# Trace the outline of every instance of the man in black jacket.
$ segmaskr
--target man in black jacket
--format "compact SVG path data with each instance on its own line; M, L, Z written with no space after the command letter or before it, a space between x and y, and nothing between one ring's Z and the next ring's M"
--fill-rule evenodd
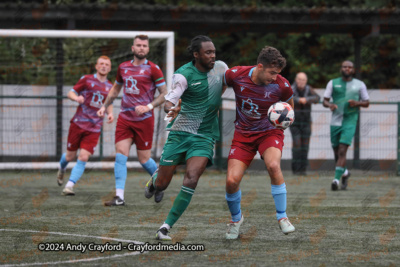
M311 103L319 103L320 97L307 83L307 75L303 72L299 72L296 76L294 84L291 85L294 93L295 115L295 120L290 129L293 141L292 154L292 170L295 175L306 175L306 170L308 163L308 156L309 144L311 133Z

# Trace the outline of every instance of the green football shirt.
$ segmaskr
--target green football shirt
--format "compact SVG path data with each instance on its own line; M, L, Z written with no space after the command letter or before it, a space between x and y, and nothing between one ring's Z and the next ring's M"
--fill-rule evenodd
M359 113L359 107L350 107L348 100L353 100L357 101L364 100L364 101L369 100L369 98L366 86L363 82L359 80L354 78L350 81L344 81L341 77L331 80L327 85L326 90L324 94L324 98L332 98L334 104L335 104L339 107L332 112L332 116L331 123L332 126L340 126L350 124L356 124L358 119Z
M221 102L221 98L224 74L228 67L223 61L216 61L213 69L207 72L201 72L195 67L193 61L184 65L175 72L173 76L171 91L166 95L165 99L175 104L181 99L181 110L177 117L172 122L167 125L167 130L172 131L180 131L187 132L215 140L219 140L220 136L218 120L218 113Z

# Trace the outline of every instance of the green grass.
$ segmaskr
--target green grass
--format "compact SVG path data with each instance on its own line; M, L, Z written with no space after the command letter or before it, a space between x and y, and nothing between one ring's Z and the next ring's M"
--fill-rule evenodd
M326 172L313 173L306 177L297 177L284 173L288 191L288 215L297 230L294 234L282 235L275 218L273 201L270 191L269 178L265 172L251 173L246 174L241 184L242 196L242 209L245 219L239 240L229 241L225 240L226 225L230 218L225 199L225 173L207 171L201 179L189 207L171 231L174 241L186 244L203 244L207 250L196 252L152 252L136 255L123 255L131 251L99 253L95 252L40 252L37 245L42 242L87 243L119 242L87 236L105 237L158 244L154 238L157 229L165 219L182 184L183 173L176 174L165 193L164 200L159 204L144 198L144 186L150 176L143 172L129 172L125 197L127 207L103 207L102 202L113 195L114 177L111 171L87 171L75 188L76 196L69 197L61 196L62 187L57 186L55 171L36 171L27 172L2 172L0 180L1 199L0 204L0 229L12 229L41 231L37 233L18 231L0 231L0 265L13 264L60 262L61 266L67 261L80 260L68 265L99 266L192 266L220 265L227 266L355 266L375 265L394 266L400 262L399 178L392 174L353 172L348 190L333 192L329 189L333 173ZM103 258L96 261L81 261L98 257ZM57 235L49 232L57 232L76 235Z

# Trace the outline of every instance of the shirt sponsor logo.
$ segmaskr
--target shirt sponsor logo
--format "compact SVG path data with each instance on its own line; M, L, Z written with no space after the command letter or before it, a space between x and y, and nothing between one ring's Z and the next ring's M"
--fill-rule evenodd
M333 87L338 87L339 88L343 86L339 85L336 85Z
M196 82L198 83L192 83L191 86L193 86L201 84L201 82Z
M249 99L242 101L242 105L241 109L242 113L248 116L254 118L259 119L261 118L261 114L258 111L259 106L257 104L253 103L251 99L249 97Z
M125 80L125 92L128 94L140 94L140 90L136 87L138 81L131 76Z
M94 93L93 94L92 99L90 103L90 106L98 108L101 108L103 104L104 96L98 91Z

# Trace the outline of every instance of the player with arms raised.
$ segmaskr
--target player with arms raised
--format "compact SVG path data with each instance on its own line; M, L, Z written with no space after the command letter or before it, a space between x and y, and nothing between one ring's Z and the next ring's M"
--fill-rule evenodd
M80 149L77 162L71 172L70 178L62 192L65 195L75 195L73 187L80 178L84 172L86 163L94 151L99 139L103 122L103 119L98 117L96 113L102 106L112 86L111 82L107 80L107 76L111 69L111 60L106 56L102 56L97 59L96 67L96 74L82 76L76 85L68 92L68 98L79 103L77 110L70 122L67 145L67 153L63 154L60 160L60 166L57 177L58 185L62 186L66 165L71 161L75 159L77 154L77 150ZM112 111L112 104L107 108L108 120L110 124L114 119Z
M228 226L228 230L226 234L226 239L237 239L239 235L239 229L244 219L240 208L241 196L240 183L245 172L258 151L265 163L271 180L271 190L276 209L276 215L280 227L285 235L296 230L287 218L286 211L286 187L280 166L284 137L283 130L275 128L270 122L267 115L269 107L275 103L280 101L289 103L293 107L293 92L289 82L279 74L286 65L286 60L277 49L268 46L262 49L258 57L256 66L240 66L229 69L225 74L225 83L234 89L236 100L236 112L235 131L228 159L228 166L226 184L226 198L232 219Z
M154 127L154 119L153 108L162 104L167 91L162 71L157 65L145 58L149 52L149 40L147 35L139 35L134 38L132 49L134 59L120 64L117 72L116 81L107 98L104 105L98 112L99 117L104 116L104 111L114 100L124 86L124 91L121 103L121 108L119 117L117 123L115 137L116 156L114 169L116 184L116 195L112 200L105 203L106 206L118 206L125 205L124 196L124 192L127 175L127 168L126 164L132 144L136 144L138 159L143 168L151 175L156 171L157 167L156 163L151 157L151 151ZM154 98L156 87L160 93L157 98Z

